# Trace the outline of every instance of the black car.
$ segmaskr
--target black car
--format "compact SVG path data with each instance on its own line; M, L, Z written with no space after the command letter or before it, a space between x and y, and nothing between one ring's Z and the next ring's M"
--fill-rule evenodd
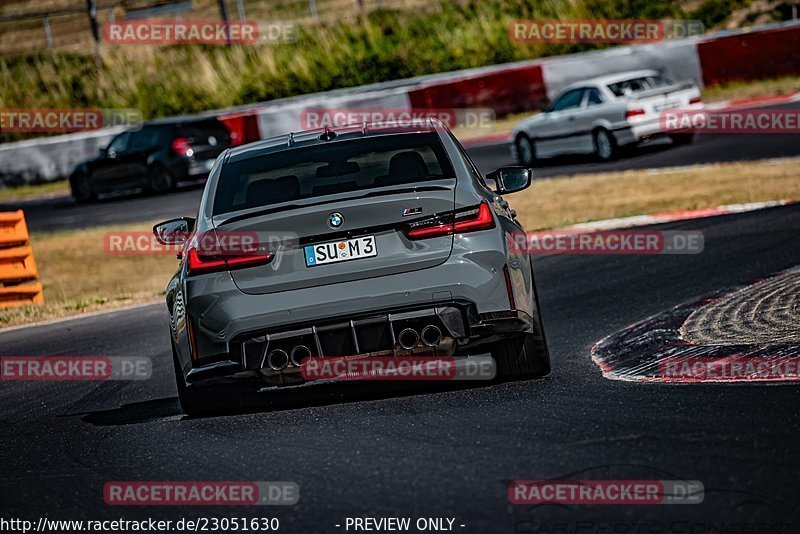
M72 196L79 202L89 202L97 199L97 195L135 188L143 188L150 193L162 193L173 189L177 182L206 178L217 156L231 145L231 136L225 125L215 118L206 119L162 120L149 122L136 129L126 131L115 136L107 147L100 150L98 157L78 165L70 177Z

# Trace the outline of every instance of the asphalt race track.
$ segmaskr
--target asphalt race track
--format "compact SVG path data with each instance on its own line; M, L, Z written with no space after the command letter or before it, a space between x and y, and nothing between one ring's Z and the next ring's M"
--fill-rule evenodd
M748 213L661 225L659 229L704 231L706 251L698 255L560 256L535 259L535 269L554 370L546 379L502 384L317 386L266 398L263 411L202 419L183 418L178 409L168 341L166 312L162 304L0 333L3 355L72 355L147 356L154 359L154 374L149 381L88 383L4 382L0 391L3 409L0 499L6 516L60 519L219 517L279 517L282 532L344 532L344 519L354 516L451 517L456 532L798 532L796 520L799 485L797 462L800 445L799 385L629 383L605 379L590 358L591 347L599 340L635 322L715 291L800 265L800 206L793 205ZM103 484L117 480L199 480L296 481L300 488L300 503L294 506L237 508L109 507L103 502ZM506 488L509 480L555 479L681 479L701 481L705 488L702 504L643 506L529 506L509 504ZM641 156L643 166L653 166L649 158L667 157L676 165L684 149ZM711 149L715 141L709 140L685 151ZM123 209L115 203L91 209ZM196 192L170 196L171 201Z
M667 140L655 141L614 162L598 163L589 158L546 160L536 167L535 175L540 178L565 175L637 169L657 168L719 162L752 160L795 156L800 155L800 145L794 135L778 134L737 135L733 134L702 134L693 145L672 148ZM79 206L67 195L52 198L0 204L0 211L24 209L29 229L35 232L61 230L142 221L155 221L182 216L193 216L196 212L202 190L200 185L186 188L174 193L155 197L141 196L124 196L87 206ZM501 166L517 164L511 157L508 143L469 148L468 150L481 171L487 173ZM800 108L800 102L771 107L775 109L789 109Z

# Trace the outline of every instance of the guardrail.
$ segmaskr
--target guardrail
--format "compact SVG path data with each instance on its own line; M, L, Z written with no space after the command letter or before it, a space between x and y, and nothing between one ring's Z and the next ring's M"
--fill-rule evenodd
M23 211L18 210L14 212L0 212L0 307L23 305L43 305L43 289L39 279L38 270L35 262Z

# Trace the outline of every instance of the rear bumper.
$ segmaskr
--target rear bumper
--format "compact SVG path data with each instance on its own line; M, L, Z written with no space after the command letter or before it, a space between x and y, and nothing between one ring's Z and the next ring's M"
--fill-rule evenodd
M454 348L459 349L489 340L494 336L527 331L533 308L533 281L529 263L526 257L509 257L502 232L489 231L455 236L450 257L438 266L395 274L266 294L250 294L240 291L228 273L185 277L183 286L185 311L193 326L192 346L197 357L190 363L183 359L187 374L192 369L191 381L209 376L228 376L237 368L227 363L207 370L206 366L232 361L243 372L260 372L263 367L263 345L257 365L252 356L243 358L242 344L245 340L316 327L329 327L334 330L351 329L351 322L425 310L435 315L437 310L454 306L462 311L465 333L450 329L451 338L459 340ZM503 270L508 265L518 311L510 312L510 300ZM342 356L355 352L354 346L343 342L335 351L326 347L320 354ZM301 343L314 350L317 341L311 336ZM386 346L368 347L366 351L386 354ZM359 346L358 354L365 353L364 347Z
M187 158L183 156L175 156L167 165L168 170L176 182L200 180L208 178L210 171L210 165L213 164L214 158L208 160L202 160L194 158Z
M647 140L667 135L659 122L658 118L636 123L628 123L613 130L616 142L618 146L623 146L640 143Z
M185 309L195 328L195 347L199 360L225 357L233 351L232 342L253 332L285 330L304 325L378 314L396 310L418 309L453 302L467 302L473 304L478 314L509 310L509 298L503 274L506 257L505 252L487 247L475 247L482 251L454 255L438 266L402 273L268 294L249 294L241 292L229 275L202 275L185 279ZM519 308L530 313L530 309L524 306L525 298L517 298ZM516 266L510 263L509 268L513 271Z
M289 353L292 347L304 342L311 347L311 357L318 357L325 343L321 338L337 331L341 333L334 343L344 347L337 356L364 354L391 356L411 356L417 354L448 356L464 356L487 352L486 344L505 336L522 334L533 330L532 318L523 311L508 311L479 315L472 304L465 303L452 303L431 308L398 311L392 313L352 319L342 322L319 325L311 324L289 330L245 335L231 343L233 350L227 359L192 367L186 374L186 383L196 385L261 378L274 383L288 384L300 382L300 363L290 360L282 370L271 369L267 361L268 354L275 349ZM411 328L419 332L423 325L435 325L442 330L442 341L434 347L420 342L419 347L410 350L398 347L398 332L405 328ZM382 331L374 328L381 325L387 327ZM366 328L373 328L370 339Z
M676 110L665 110L660 113L647 115L641 118L635 117L627 121L615 134L618 144L622 145L642 142L654 138L662 137L681 132L670 129L669 120L662 114L667 114L672 111L678 116L688 113L699 112L705 109L704 103L694 104Z

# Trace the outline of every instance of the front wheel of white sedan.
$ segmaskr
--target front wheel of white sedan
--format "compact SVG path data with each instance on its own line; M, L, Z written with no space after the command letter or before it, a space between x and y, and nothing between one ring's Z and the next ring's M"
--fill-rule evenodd
M536 160L535 147L533 143L527 135L521 134L515 139L517 158L520 164L524 166L532 166Z
M593 143L595 154L600 161L609 161L615 158L617 154L617 145L616 140L613 135L607 130L600 128L593 133Z

